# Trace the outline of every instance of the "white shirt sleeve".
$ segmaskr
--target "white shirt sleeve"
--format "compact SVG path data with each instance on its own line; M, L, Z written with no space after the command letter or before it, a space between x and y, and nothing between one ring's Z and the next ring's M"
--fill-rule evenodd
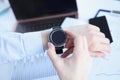
M41 32L33 32L27 33L21 34L23 33L8 32L4 32L6 33L0 33L0 59L4 59L2 58L9 60L18 60L22 58L27 56L31 56L31 55L39 53L39 54L44 52L43 47L42 39L41 34Z
M41 34L41 32L33 32L21 34L21 33L10 32L6 32L4 33L0 33L0 63L6 63L6 61L12 61L13 63L13 68L12 72L13 70L12 77L11 75L12 80L31 80L36 78L40 78L48 76L55 75L56 73L56 72L53 65L52 64L51 60L49 58L45 52L44 52L42 39Z

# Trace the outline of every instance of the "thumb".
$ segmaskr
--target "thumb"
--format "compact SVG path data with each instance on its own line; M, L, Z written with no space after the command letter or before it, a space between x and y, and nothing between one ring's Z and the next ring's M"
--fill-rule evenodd
M48 42L48 50L47 51L48 55L53 63L54 65L56 61L58 58L59 58L57 54L56 55L55 47L52 43Z

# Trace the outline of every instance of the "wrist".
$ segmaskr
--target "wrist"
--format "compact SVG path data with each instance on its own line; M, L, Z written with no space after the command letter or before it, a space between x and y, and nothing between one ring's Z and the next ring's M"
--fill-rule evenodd
M47 30L42 31L42 37L43 47L45 51L47 49L48 37L49 35L52 30L51 29L47 29Z
M50 34L52 30L52 28L50 29L44 30L41 32L43 45L44 50L48 49L47 48L47 44L49 40L50 39L48 39ZM68 30L70 28L64 28L64 30Z

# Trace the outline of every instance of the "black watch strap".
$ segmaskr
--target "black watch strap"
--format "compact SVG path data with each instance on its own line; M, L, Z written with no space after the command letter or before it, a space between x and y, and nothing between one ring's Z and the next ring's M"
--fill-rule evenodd
M64 53L63 52L63 50L64 46L60 46L62 47L55 47L57 55L58 54Z

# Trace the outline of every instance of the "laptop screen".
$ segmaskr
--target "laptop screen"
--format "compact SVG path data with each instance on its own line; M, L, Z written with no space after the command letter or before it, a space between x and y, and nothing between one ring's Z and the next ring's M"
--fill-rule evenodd
M58 14L71 12L73 11L77 11L77 9L76 0L9 0L9 1L14 13L17 20L27 19L39 17L54 15Z

